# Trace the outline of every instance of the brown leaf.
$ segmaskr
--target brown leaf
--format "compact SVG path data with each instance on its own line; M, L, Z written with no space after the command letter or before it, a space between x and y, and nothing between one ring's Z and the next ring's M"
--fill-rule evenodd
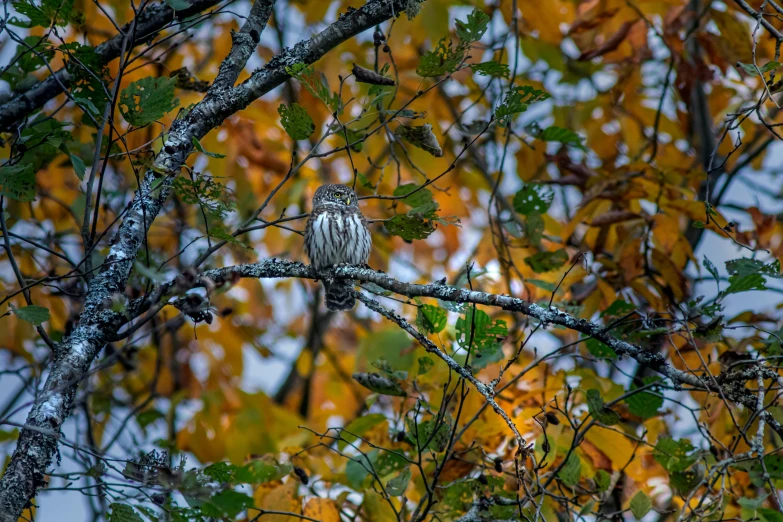
M279 174L285 174L290 166L268 150L257 136L252 122L242 119L233 120L228 118L225 123L236 140L236 144L238 153L246 158L252 164L272 171Z
M567 34L571 35L580 33L597 27L612 18L619 10L618 8L606 9L605 2L598 0L591 0L583 3L580 7L580 11L582 11L578 17L570 27Z
M633 22L624 22L616 32L611 36L601 45L594 49L582 52L582 53L577 60L584 61L589 60L603 55L616 49L624 41L633 25Z
M614 224L631 220L642 218L642 216L636 213L625 210L614 210L616 211L611 211L601 214L593 219L590 223L591 226L600 226Z

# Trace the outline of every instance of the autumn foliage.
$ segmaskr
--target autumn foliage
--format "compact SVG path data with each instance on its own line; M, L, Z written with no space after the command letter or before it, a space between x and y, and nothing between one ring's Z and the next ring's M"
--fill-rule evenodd
M300 0L212 1L14 0L0 27L0 233L0 470L0 522L55 516L60 498L85 496L87 509L66 519L178 521L683 520L783 520L779 490L783 481L780 263L783 233L779 223L783 5L779 0L497 0ZM302 233L314 190L326 182L354 186L373 235L370 265L319 275L293 262L305 262ZM361 302L349 313L331 313L323 307L322 276L356 280Z

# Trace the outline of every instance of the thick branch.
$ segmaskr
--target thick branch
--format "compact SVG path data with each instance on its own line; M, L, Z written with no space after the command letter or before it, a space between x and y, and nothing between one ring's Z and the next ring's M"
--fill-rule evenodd
M244 24L238 33L232 33L232 48L229 55L221 64L219 72L212 88L222 90L233 87L240 73L243 69L259 41L260 37L271 15L276 0L256 0Z
M0 106L0 132L12 130L14 125L32 112L42 107L47 102L62 92L64 87L69 87L72 78L64 67L24 92L14 97ZM186 9L175 11L165 3L151 5L143 11L136 21L135 33L136 37L130 44L131 47L147 43L174 20L183 20L218 4L222 0L191 0L190 6ZM119 34L96 47L96 51L103 65L118 57L122 49L124 35ZM130 29L133 21L121 28L124 33Z
M370 0L364 6L345 15L310 40L301 42L291 50L286 50L238 87L228 88L224 85L213 86L202 101L172 125L165 144L152 169L147 172L113 241L100 273L91 280L80 320L72 335L61 343L55 352L50 371L38 401L28 415L26 423L0 485L0 522L15 522L26 505L44 483L44 476L57 450L57 440L40 430L59 431L72 409L77 386L86 375L92 362L108 340L116 334L118 317L103 305L116 293L123 293L135 260L149 228L163 207L172 183L192 149L192 138L199 139L219 125L229 116L279 85L289 77L285 68L296 63L313 63L342 42L395 16L404 10L409 0Z
M383 273L368 268L347 266L319 273L309 266L301 263L275 259L268 259L260 262L205 271L193 281L193 285L197 287L228 283L241 278L296 278L321 279L329 277L375 283L382 288L407 297L428 297L456 303L472 303L494 307L523 314L541 321L544 325L558 325L598 340L609 346L621 357L629 357L669 379L676 390L688 386L707 392L718 393L735 403L756 410L757 400L754 394L745 388L743 381L729 381L722 375L716 380L708 376L702 377L678 369L671 365L661 353L650 351L616 337L605 327L571 315L554 307L547 307L506 295L488 293L459 288L437 282L424 285L399 281ZM172 282L160 286L148 296L133 303L128 309L137 314L149 309L173 290L176 283ZM783 437L783 426L771 415L765 411L759 413L759 417ZM469 380L461 367L454 370Z

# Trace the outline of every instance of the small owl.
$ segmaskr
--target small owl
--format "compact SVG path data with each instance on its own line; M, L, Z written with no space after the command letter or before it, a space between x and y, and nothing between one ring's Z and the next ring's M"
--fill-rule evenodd
M359 208L357 196L351 188L336 183L318 187L313 197L312 210L305 228L304 241L305 251L315 269L329 268L342 264L358 265L365 264L370 257L371 239L366 220ZM333 311L351 310L356 303L352 291L353 283L347 279L342 281L324 282L326 307Z

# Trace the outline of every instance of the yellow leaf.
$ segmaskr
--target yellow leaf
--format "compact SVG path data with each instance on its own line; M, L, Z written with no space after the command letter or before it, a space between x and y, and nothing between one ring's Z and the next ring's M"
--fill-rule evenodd
M340 522L340 517L339 512L333 501L330 499L318 498L311 498L306 504L304 510L303 515L320 521L321 522Z
M304 349L300 354L296 362L296 368L299 375L306 376L310 374L312 370L312 353L309 349Z
M748 63L752 62L752 41L749 26L744 20L738 20L736 15L730 12L725 12L714 10L711 11L711 17L720 30L722 36L728 41L732 43L731 47L732 53L731 62L738 62Z
M265 522L298 522L302 519L294 515L302 515L301 500L295 496L298 488L298 482L292 479L284 484L280 485L265 495L260 506L262 510L275 512L271 514L265 514L263 518ZM289 512L291 515L284 514Z
M587 431L585 437L592 445L603 453L610 461L614 470L622 469L629 461L634 452L635 445L624 435L613 429L609 429L598 426L596 426Z
M386 500L378 493L374 491L368 491L365 495L364 502L362 507L366 514L368 520L372 520L374 522L397 522L397 518Z

